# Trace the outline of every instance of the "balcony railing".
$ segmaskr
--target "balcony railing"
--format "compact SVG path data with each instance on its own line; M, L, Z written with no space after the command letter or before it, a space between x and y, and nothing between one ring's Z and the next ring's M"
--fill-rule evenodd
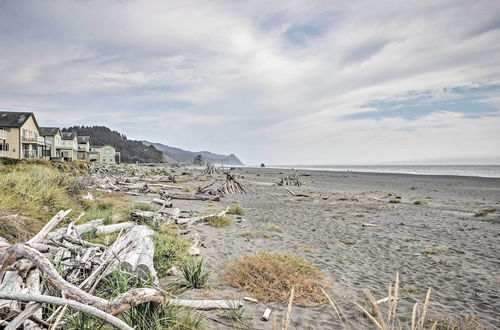
M45 141L44 137L40 136L33 136L23 135L22 138L22 142L25 143L37 143L44 144L45 142Z
M7 137L7 133L4 129L0 129L0 139L6 139Z

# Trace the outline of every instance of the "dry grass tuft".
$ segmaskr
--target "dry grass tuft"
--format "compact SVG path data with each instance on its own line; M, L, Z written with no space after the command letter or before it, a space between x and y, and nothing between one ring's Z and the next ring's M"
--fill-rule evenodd
M230 206L227 212L228 214L239 215L244 215L245 213L244 209L239 205L237 204L235 204Z
M475 217L479 217L486 216L497 211L495 208L489 208L480 211L474 214Z
M249 238L263 238L268 239L273 237L274 236L270 233L265 232L261 231L245 231L240 234L242 237Z
M282 233L283 231L283 230L280 226L273 224L265 224L263 228L269 231L277 232Z
M232 224L233 223L232 219L227 217L221 216L215 216L208 218L207 221L210 225L216 228L219 228L226 227Z
M321 293L321 288L330 286L324 275L316 266L299 256L288 254L283 254L264 252L261 253L249 255L236 259L226 264L226 268L223 276L226 281L233 286L244 290L250 293L256 298L264 302L286 302L289 298L289 294L292 288L294 288L294 301L297 306L311 306L320 305L326 303L328 299Z
M0 237L4 238L11 243L20 242L25 241L32 237L34 229L40 229L44 224L40 221L34 220L30 218L19 215L0 212Z

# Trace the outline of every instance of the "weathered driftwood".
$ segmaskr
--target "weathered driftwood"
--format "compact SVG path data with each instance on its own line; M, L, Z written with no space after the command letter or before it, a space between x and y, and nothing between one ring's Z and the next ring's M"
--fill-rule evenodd
M280 180L278 183L278 185L285 186L301 186L302 184L302 183L296 173L292 173L285 177L280 178Z
M64 211L62 210L57 213L36 235L27 242L28 244L33 243L39 243L58 225L72 210L71 209Z
M299 193L299 194L293 192L289 189L285 187L284 187L292 196L299 197L311 197L308 195Z
M208 201L220 201L220 197L216 196L193 195L189 194L171 194L167 192L164 191L160 193L160 194L163 199L168 198L182 200L187 200Z
M99 234L108 234L116 232L130 228L136 225L136 223L131 221L127 221L129 222L123 222L115 224L108 225L104 225L96 226L96 232Z
M222 173L220 169L216 168L214 165L207 161L205 169L203 173L205 175L221 174Z
M213 214L201 216L194 217L188 218L178 218L177 221L178 224L186 224L190 225L198 221L206 220L206 219L217 216L224 216L229 210L229 206L226 210Z
M118 318L107 313L98 308L81 303L73 300L56 297L45 295L39 295L15 293L0 292L0 299L7 299L14 300L22 302L28 302L45 303L57 305L62 306L68 306L73 309L77 311L87 313L95 316L111 324L119 329L128 330L132 330L134 329Z
M151 276L155 278L156 274L153 263L154 249L154 245L152 239L153 230L145 226L134 227L133 235L123 236L133 240L125 253L120 253L124 257L118 256L118 259L121 259L119 268L128 273L137 273L141 278L146 279L150 278Z
M158 198L154 198L152 201L157 204L161 205L162 207L169 208L173 207L173 203L163 199Z
M79 235L83 234L104 223L104 219L94 219L96 220L89 221L84 224L75 226L74 229L78 235ZM49 233L47 237L51 240L61 240L63 236L67 233L67 228L62 228L60 229L59 229Z
M19 259L24 258L29 259L39 270L47 284L55 290L64 294L67 298L102 310L113 315L119 314L132 307L145 302L163 303L163 296L158 290L152 289L134 289L122 294L110 301L90 294L76 286L64 280L49 260L36 250L25 245L17 244L8 248L0 257L0 264L7 266ZM0 279L4 273L0 272Z
M196 232L193 237L193 242L191 246L188 251L189 255L193 256L197 256L200 255L201 252L199 247L201 243L199 236Z
M152 237L154 231L147 226L137 225L133 227L126 233L118 238L108 250L106 253L114 257L114 262L120 269L129 273L138 273L139 276L146 279L152 277L156 282L156 273L153 262L154 248Z
M17 271L7 271L4 275L0 273L0 279L4 278L3 279L0 285L0 292L6 292L4 293L15 292L20 292L22 288L23 284L23 280ZM11 309L19 309L18 303L10 300L0 300L0 314L3 314L6 310Z
M246 190L244 186L239 182L236 179L233 175L228 172L223 172L223 173L226 177L226 181L217 189L218 193L223 194L245 194Z
M167 219L161 214L157 212L146 211L138 210L133 210L131 213L131 218L134 222L139 223L147 223L155 221L166 221Z
M237 300L193 300L173 299L169 299L168 304L178 307L184 307L196 309L200 310L223 309L232 309L241 307L242 305L241 301Z

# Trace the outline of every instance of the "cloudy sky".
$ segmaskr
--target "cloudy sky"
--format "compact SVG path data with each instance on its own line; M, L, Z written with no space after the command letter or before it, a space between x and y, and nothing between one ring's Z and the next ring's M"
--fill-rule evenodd
M303 164L392 162L419 159L500 157L500 3L496 0L416 1L294 1L227 0L223 1L127 1L48 1L0 0L0 110L34 111L42 125L106 125L134 139L144 139L192 150L208 150L221 153L235 153L246 163Z

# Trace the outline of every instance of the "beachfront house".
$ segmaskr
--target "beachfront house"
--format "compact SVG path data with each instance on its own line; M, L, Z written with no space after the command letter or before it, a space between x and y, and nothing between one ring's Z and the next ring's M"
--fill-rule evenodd
M45 149L45 138L39 134L39 126L33 113L29 112L20 112L0 111L0 143L1 147L0 152L0 156L3 157L18 159L29 158L37 158L42 157Z
M55 159L61 157L59 153L61 148L62 140L62 133L60 129L56 127L40 127L39 130L40 135L44 137L45 141L45 150L42 156L47 159Z
M89 157L90 157L90 161L94 162L100 162L104 163L113 164L120 163L120 159L121 155L118 151L117 153L115 148L109 145L105 145L103 146L92 146L91 149Z
M75 132L62 132L61 147L60 145L59 151L60 157L62 157L64 161L72 161L77 159L78 145L77 137L77 133Z
M77 155L77 159L84 161L89 161L90 145L90 136L77 136L78 148Z

